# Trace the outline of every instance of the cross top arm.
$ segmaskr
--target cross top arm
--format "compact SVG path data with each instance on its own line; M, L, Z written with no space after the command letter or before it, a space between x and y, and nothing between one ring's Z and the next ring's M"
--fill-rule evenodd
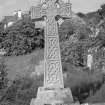
M31 19L34 19L32 20L37 19L44 17L45 15L47 17L49 14L53 16L57 16L58 15L64 18L70 18L71 16L71 4L69 3L65 3L60 1L62 0L45 0L45 3L44 1L41 5L40 3L38 6L35 7L34 5L31 9Z

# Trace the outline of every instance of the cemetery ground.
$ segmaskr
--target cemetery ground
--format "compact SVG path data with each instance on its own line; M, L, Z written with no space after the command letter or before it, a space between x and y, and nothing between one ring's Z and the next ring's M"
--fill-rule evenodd
M12 81L14 79L16 75L23 75L27 73L30 73L35 71L35 65L39 65L40 61L43 60L43 50L37 50L39 51L35 51L30 54L18 56L19 57L15 56L11 57L7 57L5 58L6 62L6 64L7 64L9 69L8 74L8 79L9 77Z
M35 71L35 66L38 66L40 63L40 61L43 61L43 50L37 50L30 54L16 57L6 57L5 59L8 70L9 68L8 74L8 78L12 80L11 84L6 88L3 91L2 89L2 93L1 100L0 101L1 105L29 105L30 102L33 97L36 97L37 89L38 87L43 85L43 78L42 74L44 73L41 73L41 75L36 75L34 74L33 78L28 76ZM63 66L64 79L65 87L70 87L72 91L73 97L75 101L76 102L80 101L81 103L85 103L87 102L93 104L100 103L104 103L105 101L105 86L103 78L103 74L100 72L96 72L92 74L91 72L81 71L81 69L77 69L77 68L73 66L68 63L64 63ZM43 67L42 68L43 70ZM25 74L27 75L24 75Z

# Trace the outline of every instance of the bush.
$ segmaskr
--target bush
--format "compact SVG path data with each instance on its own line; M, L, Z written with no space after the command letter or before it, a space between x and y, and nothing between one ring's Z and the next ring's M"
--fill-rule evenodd
M2 31L0 34L0 38L2 39L0 43L0 48L4 48L6 51L8 56L13 55L15 55L16 56L25 54L30 53L37 48L43 48L44 46L44 33L42 29L35 29L35 26L31 19L23 19L19 21L12 26L8 28L7 29Z
M3 97L2 95L1 103L9 102L10 103L14 105L29 105L31 101L31 99L36 97L38 87L42 85L43 84L42 82L42 78L43 76L39 77L36 77L33 79L29 77L20 77L15 80L14 80L13 84L9 87L8 88L4 95Z
M85 102L92 103L105 103L105 84L96 92L97 93L92 96L88 97L85 101Z
M89 39L89 36L92 32L91 31L84 22L85 21L81 19L77 16L74 17L68 20L65 20L63 24L60 26L59 30L60 44L61 50L62 60L63 62L67 62L68 64L68 62L76 66L81 66L81 67L85 66L85 64L86 52L88 48L87 45L88 47L91 42Z
M96 73L90 74L86 72L80 71L78 71L74 70L76 71L71 70L73 71L68 71L67 74L67 79L65 81L65 85L66 87L70 87L75 101L79 100L81 104L82 103L85 102L85 99L91 96L92 96L100 89L104 82L103 81L103 75L100 73Z

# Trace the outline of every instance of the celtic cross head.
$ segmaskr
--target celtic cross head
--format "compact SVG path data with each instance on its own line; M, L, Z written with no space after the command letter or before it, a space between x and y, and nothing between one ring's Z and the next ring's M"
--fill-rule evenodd
M44 0L42 3L42 8L47 9L49 7L54 6L58 8L60 8L59 0Z

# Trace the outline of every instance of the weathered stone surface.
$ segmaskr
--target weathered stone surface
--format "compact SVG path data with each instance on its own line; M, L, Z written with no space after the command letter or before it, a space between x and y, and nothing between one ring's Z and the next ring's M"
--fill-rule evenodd
M44 54L45 62L45 66L44 70L45 68L44 72L45 70L44 82L44 86L47 88L53 87L54 89L54 87L63 88L64 86L63 81L62 70L61 59L60 50L59 43L58 28L57 23L53 15L55 15L55 11L54 10L54 14L52 10L52 12L48 12L48 14L50 14L47 20L46 19L45 35L45 56ZM53 14L51 17L51 13Z
M46 15L46 19L45 20L46 24L45 29L45 43L44 60L44 87L42 87L38 88L37 98L32 100L30 105L59 105L63 104L68 105L71 103L73 103L73 99L71 91L69 88L64 88L63 77L62 68L61 59L60 50L59 41L58 28L58 24L55 18L58 15L62 15L64 18L64 16L70 18L70 14L69 8L70 10L69 4L67 5L60 2L60 3L58 2L62 0L46 0L45 0L44 7L46 8L43 8L43 3L41 8L38 7L39 12L38 16L35 15L38 15L34 13L31 15L33 20L33 17L36 18L43 16L43 14ZM44 12L42 12L43 10L41 9L44 9ZM57 1L57 3L55 2ZM61 3L61 5L59 4Z
M71 92L69 88L65 88L61 89L57 88L59 89L46 89L42 87L41 86L38 90L37 97L36 99L33 99L31 104L29 105L37 105L42 104L40 105L49 104L66 104L64 105L68 104L73 103L73 100Z

